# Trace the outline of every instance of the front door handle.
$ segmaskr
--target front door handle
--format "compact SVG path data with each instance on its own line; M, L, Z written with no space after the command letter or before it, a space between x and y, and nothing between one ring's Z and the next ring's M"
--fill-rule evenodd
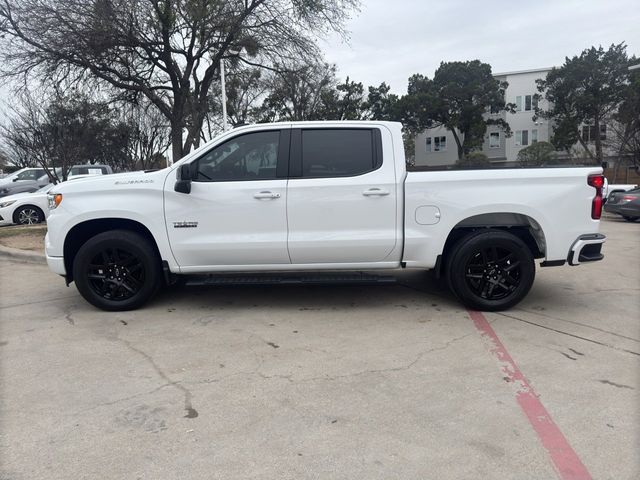
M391 193L387 190L382 189L375 187L364 191L362 194L365 196L385 196L390 194Z
M281 195L279 193L275 193L268 191L262 191L254 194L254 198L259 199L275 199L280 198Z

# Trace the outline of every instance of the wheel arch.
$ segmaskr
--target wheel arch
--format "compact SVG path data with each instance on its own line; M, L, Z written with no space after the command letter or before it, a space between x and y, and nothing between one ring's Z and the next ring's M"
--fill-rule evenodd
M98 234L112 230L122 230L131 231L140 234L150 242L153 247L158 259L162 258L156 241L152 233L146 226L139 222L134 220L122 218L101 218L88 220L79 223L72 227L65 238L63 252L67 284L73 281L73 264L78 251L86 241Z
M547 247L546 240L542 227L536 220L528 215L522 213L508 212L494 212L474 215L461 220L453 227L448 235L441 253L436 274L440 276L453 247L461 240L468 235L482 229L498 229L508 232L521 239L527 246L535 259L545 257Z

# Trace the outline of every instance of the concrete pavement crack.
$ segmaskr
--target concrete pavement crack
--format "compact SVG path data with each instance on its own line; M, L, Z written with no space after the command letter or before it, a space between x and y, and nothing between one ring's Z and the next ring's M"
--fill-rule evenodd
M609 330L603 329L589 325L583 323L565 319L536 311L527 309L522 309L524 312L553 320L560 321L580 326L586 328L591 329L614 336L632 341L640 344L640 340L635 338L623 335Z
M152 367L159 376L169 385L181 391L184 395L184 409L186 413L183 418L195 418L199 415L196 409L193 408L192 401L192 392L179 382L171 379L160 367L153 358L153 357L123 338L117 337L117 340L123 343L131 350L142 356Z
M541 328L585 341L589 342L612 349L626 353L632 354L640 357L640 352L633 351L595 340L553 328L530 321L511 315L506 314L501 312L493 312L494 314L509 318Z

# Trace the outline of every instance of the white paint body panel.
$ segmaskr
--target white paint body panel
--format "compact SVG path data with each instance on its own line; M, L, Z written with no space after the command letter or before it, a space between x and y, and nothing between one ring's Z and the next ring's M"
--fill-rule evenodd
M359 176L331 178L291 178L288 183L287 205L289 234L288 247L292 264L330 264L353 263L375 264L390 259L399 264L400 254L402 212L399 208L398 198L402 191L396 179L392 134L388 127L381 125L384 165L373 171ZM324 124L312 124L317 128Z
M587 175L601 172L601 168L574 168L407 172L400 124L389 122L299 122L244 127L227 132L193 152L169 168L149 173L137 172L104 176L56 186L52 192L63 194L63 202L50 213L46 249L52 268L59 274L65 238L74 226L93 219L125 219L138 222L149 230L170 270L179 273L274 271L393 269L405 262L407 267L433 268L449 234L456 225L472 216L488 213L509 213L527 215L543 239L546 260L564 260L574 241L582 234L598 233L599 221L590 219L591 203L595 190L587 185ZM199 183L193 181L191 194L176 193L174 187L178 166L198 158L212 148L241 133L271 129L280 128L348 128L361 127L378 128L382 133L383 165L375 171L353 177ZM256 199L253 194L263 191L278 193L278 199ZM367 196L362 193L373 188L389 191L387 196ZM174 228L174 222L198 222L196 228Z

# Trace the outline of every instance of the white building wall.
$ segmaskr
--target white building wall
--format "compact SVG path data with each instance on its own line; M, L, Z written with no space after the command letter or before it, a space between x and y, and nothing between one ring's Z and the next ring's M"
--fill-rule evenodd
M542 141L549 142L551 133L548 120L540 118L536 121L533 120L534 113L533 104L530 111L525 110L525 99L528 94L532 96L538 93L536 79L545 78L550 69L543 69L524 72L518 72L502 74L506 79L509 85L505 93L505 99L507 103L515 103L518 96L522 98L522 109L514 113L506 113L506 120L512 131L512 136L506 139L506 150L505 155L508 162L513 162L517 160L518 152L527 145L518 144L516 132L526 130L528 133L528 145L532 144L532 131L537 129L537 141ZM548 103L545 99L540 99L539 106L544 109L548 108Z
M457 160L458 156L456 143L452 133L444 127L436 127L425 131L421 133L416 137L415 144L415 160L416 165L427 165L431 166L448 165L454 164ZM443 151L435 151L435 137L446 137L446 149ZM431 151L427 152L427 137L431 138Z
M533 96L538 93L536 79L545 78L550 69L538 69L532 70L494 74L496 78L507 81L509 85L505 93L505 102L515 104L518 96L522 97L522 109L512 114L503 112L495 115L487 113L489 117L498 118L503 117L510 125L512 132L512 136L508 138L501 132L499 149L490 149L488 143L489 133L497 129L489 125L482 150L492 162L507 163L516 162L519 151L527 146L519 144L516 135L516 131L528 131L528 146L532 143L533 130L537 130L537 141L549 141L551 132L549 121L544 119L533 120L534 113L532 97L531 110L526 110L525 99L527 95ZM452 134L442 126L437 128L429 129L417 136L415 142L415 155L416 165L427 165L431 166L452 165L457 161L457 148ZM447 152L426 152L426 137L447 136ZM547 105L546 100L540 99L539 106L546 109Z

